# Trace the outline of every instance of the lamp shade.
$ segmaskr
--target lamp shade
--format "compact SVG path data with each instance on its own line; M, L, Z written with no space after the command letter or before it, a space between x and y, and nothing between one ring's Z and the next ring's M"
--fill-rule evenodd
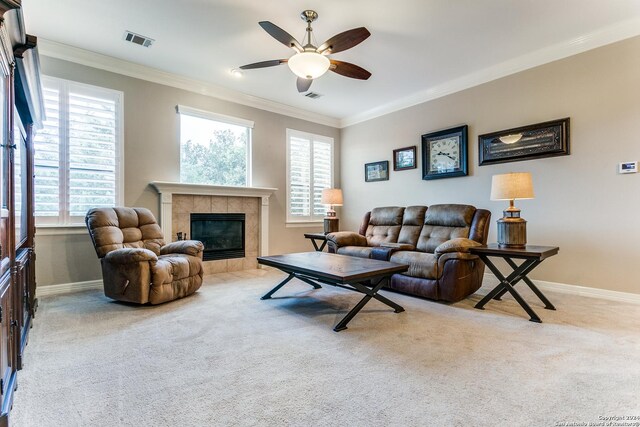
M307 79L314 79L324 74L330 68L330 61L326 56L313 52L301 52L292 56L287 62L289 69L299 77Z
M534 194L531 174L527 172L522 172L520 173L511 173L496 175L492 177L491 195L490 199L495 200L534 199Z
M343 206L343 195L341 189L335 189L330 188L330 189L322 189L321 203L326 205Z

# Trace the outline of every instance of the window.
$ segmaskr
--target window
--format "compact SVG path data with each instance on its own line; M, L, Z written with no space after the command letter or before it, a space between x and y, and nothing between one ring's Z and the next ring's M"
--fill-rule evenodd
M123 92L44 76L43 83L46 118L43 128L35 135L35 213L38 225L63 225L82 224L89 208L121 205L123 197L122 184L122 104Z
M180 180L184 183L191 183L236 186L251 186L250 162L251 155L251 131L254 122L247 120L213 113L184 106L178 104L177 110L180 115Z
M287 129L287 222L306 222L321 221L325 214L327 207L320 203L322 190L333 187L333 138Z

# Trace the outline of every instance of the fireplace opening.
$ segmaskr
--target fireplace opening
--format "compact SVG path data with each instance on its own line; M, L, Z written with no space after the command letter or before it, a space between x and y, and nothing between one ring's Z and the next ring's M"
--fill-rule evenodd
M245 257L245 213L239 213L223 214L217 213L192 213L190 216L191 225L190 227L192 239L201 241L204 245L203 260L216 260Z

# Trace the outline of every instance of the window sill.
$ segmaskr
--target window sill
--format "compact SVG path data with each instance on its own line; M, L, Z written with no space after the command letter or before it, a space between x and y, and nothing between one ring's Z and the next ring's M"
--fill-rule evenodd
M73 225L36 225L36 235L39 236L66 235L75 235L88 234L85 224L75 224Z
M314 221L286 222L285 228L314 228L319 227L317 228L323 227L323 222L322 220L320 221Z

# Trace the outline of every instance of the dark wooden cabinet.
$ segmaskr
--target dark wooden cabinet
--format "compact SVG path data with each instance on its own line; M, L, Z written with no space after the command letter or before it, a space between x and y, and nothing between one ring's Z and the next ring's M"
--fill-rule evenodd
M9 425L9 417L17 382L17 371L23 368L25 347L37 306L35 271L35 252L34 239L35 229L34 206L34 156L33 133L41 124L44 114L39 61L36 38L25 33L20 0L0 0L0 254L0 427Z

